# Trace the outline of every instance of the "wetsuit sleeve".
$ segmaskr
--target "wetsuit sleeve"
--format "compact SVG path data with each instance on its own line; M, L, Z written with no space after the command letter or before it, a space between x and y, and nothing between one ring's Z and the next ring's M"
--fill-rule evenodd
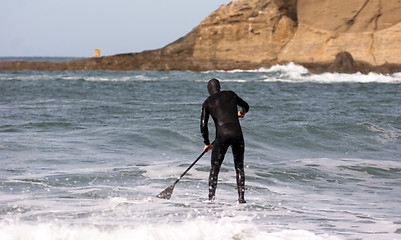
M209 115L210 115L208 110L207 107L207 103L206 100L203 104L202 108L201 119L200 128L202 136L204 140L205 145L209 145L210 143L209 138L208 125Z
M246 102L241 98L237 95L237 100L238 98L237 102L238 100L238 105L243 109L244 113L247 113L248 112L250 107L249 106L247 102Z

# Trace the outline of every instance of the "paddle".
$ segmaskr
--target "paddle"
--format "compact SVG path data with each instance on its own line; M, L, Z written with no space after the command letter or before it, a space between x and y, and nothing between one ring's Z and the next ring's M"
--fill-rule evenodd
M197 162L208 150L207 148L206 150L204 150L196 160L182 173L180 177L175 180L173 184L172 184L163 191L157 195L158 198L169 199L170 199L173 192L175 186L188 171L194 166Z

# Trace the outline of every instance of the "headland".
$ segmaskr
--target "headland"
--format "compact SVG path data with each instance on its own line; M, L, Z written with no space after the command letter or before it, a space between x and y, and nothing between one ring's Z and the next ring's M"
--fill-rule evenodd
M360 72L365 73L369 72L386 73L401 72L401 1L395 0L289 0L238 0L222 6L208 16L188 34L161 48L137 53L129 53L83 59L65 62L27 61L0 61L0 70L22 70L26 69L43 70L111 70L118 71L141 70L182 70L203 71L214 70L253 69L291 62L302 65L314 73L327 72L338 72L347 73Z

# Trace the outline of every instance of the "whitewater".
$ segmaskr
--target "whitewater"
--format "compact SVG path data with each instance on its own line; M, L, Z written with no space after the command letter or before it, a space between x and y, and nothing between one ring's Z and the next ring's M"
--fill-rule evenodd
M0 71L0 240L29 239L161 239L261 239L278 240L401 239L401 186L401 73L389 74L345 74L333 73L313 74L301 66L292 63L264 69L198 72L184 71L131 71L125 72L103 71ZM206 87L210 78L219 78L223 89L232 90L250 104L250 111L241 122L245 139L246 204L238 204L233 160L230 149L222 165L215 202L207 201L210 154L206 154L176 186L170 200L159 199L155 196L170 185L203 152L203 141L199 130L201 105L208 95ZM213 137L214 127L212 122L209 127Z

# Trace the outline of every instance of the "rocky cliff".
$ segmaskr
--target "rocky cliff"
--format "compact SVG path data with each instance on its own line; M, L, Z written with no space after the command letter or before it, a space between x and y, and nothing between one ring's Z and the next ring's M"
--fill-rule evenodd
M0 69L53 69L86 70L102 69L107 70L193 70L198 71L220 69L226 70L233 69L251 69L268 66L278 63L294 62L305 66L314 71L343 71L347 72L362 71L392 72L401 70L401 0L338 0L334 1L326 0L237 0L221 7L209 15L187 35L160 49L135 53L130 53L98 58L90 58L72 62L58 63L36 62L0 62Z
M397 0L338 0L334 1L324 0L299 0L297 11L298 19L298 25L297 30L290 42L278 55L278 58L284 61L293 60L297 62L330 62L338 52L345 51L349 52L355 60L366 62L374 66L390 63L401 63L401 1Z

